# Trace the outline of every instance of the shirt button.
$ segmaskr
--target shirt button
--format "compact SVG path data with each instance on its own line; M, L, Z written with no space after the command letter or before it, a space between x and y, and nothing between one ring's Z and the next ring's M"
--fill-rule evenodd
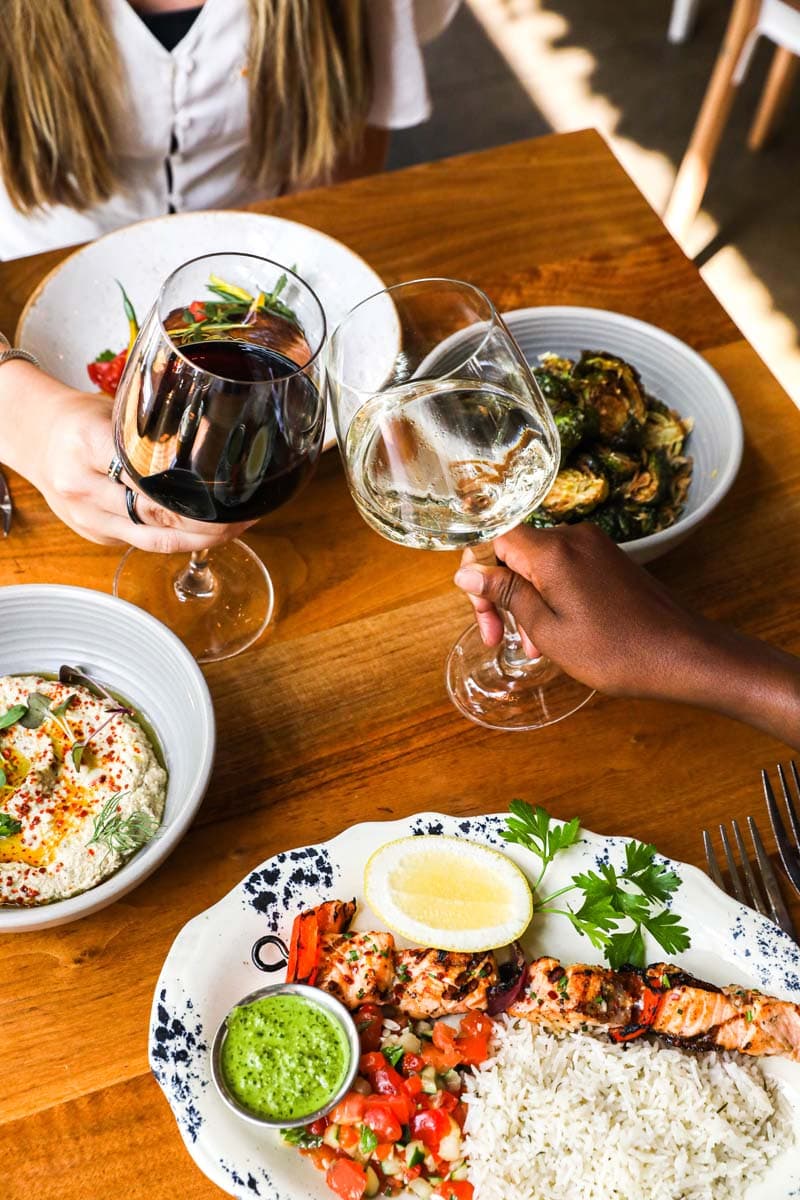
M182 61L182 69L185 74L191 74L194 70L196 66L196 59L189 57Z

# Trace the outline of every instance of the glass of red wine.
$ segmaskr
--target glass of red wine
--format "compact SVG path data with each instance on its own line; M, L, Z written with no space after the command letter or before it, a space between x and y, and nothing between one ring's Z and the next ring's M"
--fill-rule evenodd
M250 254L221 253L199 257L179 267L167 279L132 348L117 391L114 413L115 443L126 471L140 491L170 511L203 523L239 523L253 520L288 502L311 477L322 448L326 412L321 390L321 352L326 336L325 314L315 293L292 269ZM191 556L128 550L116 571L114 593L155 615L181 637L201 663L238 655L259 637L271 618L275 598L269 574L255 552L240 540L231 540Z

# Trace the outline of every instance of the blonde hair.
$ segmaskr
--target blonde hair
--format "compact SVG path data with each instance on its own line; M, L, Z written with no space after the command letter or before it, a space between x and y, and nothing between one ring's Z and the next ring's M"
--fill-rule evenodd
M123 102L118 99L120 72L119 56L101 0L3 0L0 27L0 175L13 205L25 214L47 204L62 204L85 211L109 198L122 182L115 154L115 133ZM301 186L328 177L338 157L355 153L363 135L371 89L364 0L249 0L251 27L248 61L250 135L244 173L258 186Z

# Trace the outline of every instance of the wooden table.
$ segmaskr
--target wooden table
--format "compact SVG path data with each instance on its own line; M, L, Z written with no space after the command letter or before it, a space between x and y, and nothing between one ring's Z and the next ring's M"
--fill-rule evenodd
M425 808L468 813L504 809L513 796L542 802L557 816L580 814L587 827L652 840L669 856L701 863L700 827L761 810L757 769L789 756L784 746L720 717L671 705L600 698L565 723L529 735L492 733L464 721L447 701L442 668L448 647L468 621L467 604L451 585L454 556L404 550L371 533L352 506L336 454L330 453L303 497L262 522L248 537L274 574L280 601L276 624L255 650L206 670L219 721L218 757L209 792L192 829L167 863L133 894L93 917L51 931L0 938L0 1194L6 1200L101 1200L208 1200L222 1194L193 1166L146 1061L147 1025L153 987L168 947L185 921L217 900L259 861L287 847L330 838L349 824L369 817L393 818ZM654 322L696 347L727 381L741 406L747 446L739 479L724 504L690 540L653 568L687 601L749 632L800 653L800 416L596 134L584 132L537 140L274 201L258 208L317 226L360 252L389 283L431 273L467 278L486 288L501 309L556 302L609 307ZM109 590L119 552L84 543L58 523L29 486L11 476L17 515L11 538L0 542L0 583L62 582ZM63 253L0 264L0 327L10 331L30 290Z

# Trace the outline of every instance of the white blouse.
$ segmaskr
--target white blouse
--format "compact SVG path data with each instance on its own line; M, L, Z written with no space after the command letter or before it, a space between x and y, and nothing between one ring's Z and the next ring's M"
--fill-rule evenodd
M249 34L248 0L207 0L187 34L170 53L158 41L126 0L104 0L121 56L126 119L117 136L124 186L108 201L82 214L64 206L50 206L27 217L13 208L0 181L0 260L90 240L134 221L177 211L240 206L266 196L242 175L248 136L248 85L245 72ZM375 90L368 123L383 128L403 128L426 120L431 110L420 46L446 28L461 0L369 0L368 16Z

